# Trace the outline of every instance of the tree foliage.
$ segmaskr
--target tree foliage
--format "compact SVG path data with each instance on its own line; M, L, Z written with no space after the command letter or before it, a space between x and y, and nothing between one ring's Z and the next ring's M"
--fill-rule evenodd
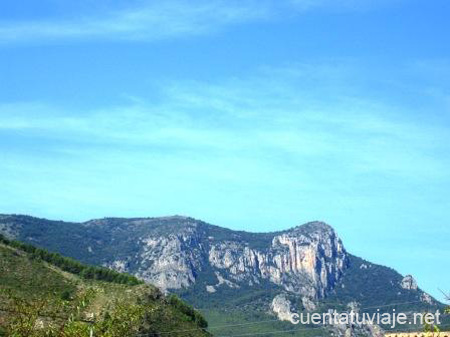
M10 246L30 254L31 258L39 259L58 267L64 271L80 276L86 279L91 279L122 284L133 285L142 284L143 282L131 275L115 271L107 268L87 265L81 263L73 259L61 255L57 253L50 252L44 249L36 247L32 245L13 240L8 240L7 238L0 234L0 243Z
M204 317L197 311L192 307L183 301L178 297L173 294L169 296L168 300L171 305L182 313L189 319L201 328L207 328L208 324Z

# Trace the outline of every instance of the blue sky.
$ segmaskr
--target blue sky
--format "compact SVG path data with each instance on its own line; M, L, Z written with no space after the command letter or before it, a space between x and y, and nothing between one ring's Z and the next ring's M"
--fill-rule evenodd
M172 214L188 215L230 228L257 231L280 230L312 220L323 220L335 227L350 252L414 275L425 290L442 299L438 288L448 291L449 268L450 150L450 5L448 1L365 0L117 1L12 1L1 1L0 5L0 213L22 213L49 218L80 221L105 216L158 216Z

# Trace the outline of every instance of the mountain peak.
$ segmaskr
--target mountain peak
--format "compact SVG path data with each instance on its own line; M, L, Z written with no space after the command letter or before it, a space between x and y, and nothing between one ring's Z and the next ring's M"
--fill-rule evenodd
M313 221L305 224L299 225L290 229L284 232L289 233L291 233L307 235L316 234L327 235L331 235L336 236L336 233L333 227L324 222L320 221Z
M336 301L344 303L357 302L363 306L372 306L391 301L400 302L415 300L422 306L438 303L419 288L411 276L404 277L393 270L367 262L348 253L333 228L325 222L314 221L283 231L268 233L253 233L223 228L189 217L179 215L160 217L138 218L105 218L82 223L66 223L11 215L0 219L0 233L61 253L89 264L109 267L121 272L126 272L168 291L180 293L193 304L199 307L220 306L225 305L235 309L236 299L248 302L250 293L252 300L248 307L259 308L265 312L275 309L271 305L278 295L285 294L287 299L307 310L314 310L315 306Z
M298 226L294 228L300 228L302 229L314 231L325 230L329 231L330 230L334 231L333 227L324 222L320 221L313 221Z

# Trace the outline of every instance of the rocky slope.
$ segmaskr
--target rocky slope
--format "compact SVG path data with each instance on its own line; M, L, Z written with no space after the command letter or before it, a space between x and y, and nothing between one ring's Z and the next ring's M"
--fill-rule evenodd
M204 308L219 305L223 308L241 309L245 312L271 312L281 318L285 317L285 308L289 306L293 310L320 310L333 303L339 303L345 307L352 302L356 302L361 306L409 302L415 302L414 308L437 303L430 296L422 291L411 276L404 277L389 268L372 264L348 253L333 228L323 222L313 222L280 232L272 233L250 233L230 230L211 225L188 217L141 218L129 219L108 218L79 223L57 222L23 216L2 215L0 219L0 233L68 255L88 263L106 266L132 274L167 291L176 292L198 307Z
M197 275L207 269L213 269L217 282L210 284L208 289L213 292L218 286L238 287L244 284L251 286L267 280L289 292L301 295L313 300L325 297L328 292L333 289L347 267L348 256L339 238L331 227L321 222L310 223L287 231L271 234L255 234L228 231L190 218L176 217L149 219L108 219L96 220L81 224L51 223L41 224L34 219L25 217L19 218L3 216L0 220L0 229L5 235L22 239L62 252L73 251L73 256L88 262L92 262L133 274L164 289L177 289L189 287L196 282ZM50 236L67 233L79 238L86 236L80 241L66 239L56 245L58 238ZM265 242L256 247L254 239ZM115 247L116 251L109 254L106 252ZM57 233L52 226L61 228Z
M189 331L189 336L211 336L206 330L206 322L201 315L176 297L164 295L152 285L123 283L120 279L100 280L92 278L75 271L79 268L89 268L76 261L59 256L57 257L41 249L36 251L32 246L6 240L0 236L0 336L30 337L35 336L53 336L78 337L91 336L90 329L95 330L95 336L103 337L124 336L158 336L165 335L167 331ZM121 275L127 279L129 275Z

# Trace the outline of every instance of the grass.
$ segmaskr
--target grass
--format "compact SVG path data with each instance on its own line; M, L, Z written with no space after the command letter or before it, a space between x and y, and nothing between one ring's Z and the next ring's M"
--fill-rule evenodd
M51 318L50 324L61 324L70 317L74 317L81 322L91 319L97 323L104 322L109 315L115 313L120 309L120 319L127 323L132 322L133 316L137 311L142 319L138 320L132 331L143 331L147 333L155 333L185 330L190 330L183 335L189 337L208 336L198 324L198 313L194 319L192 310L184 302L178 301L175 306L155 287L143 284L133 286L95 280L86 280L78 276L64 271L44 261L34 258L29 254L4 244L0 244L0 337L2 333L1 327L21 314L7 311L23 310L23 315L32 310L30 307L36 303L43 304L39 308L37 317L46 318Z
M326 328L309 326L295 325L293 323L277 321L274 316L262 313L252 313L236 310L225 312L219 309L209 309L201 312L209 322L210 330L215 336L230 336L246 334L260 334L277 331L280 336L293 336L297 337L302 336L306 337L319 336L331 336Z

